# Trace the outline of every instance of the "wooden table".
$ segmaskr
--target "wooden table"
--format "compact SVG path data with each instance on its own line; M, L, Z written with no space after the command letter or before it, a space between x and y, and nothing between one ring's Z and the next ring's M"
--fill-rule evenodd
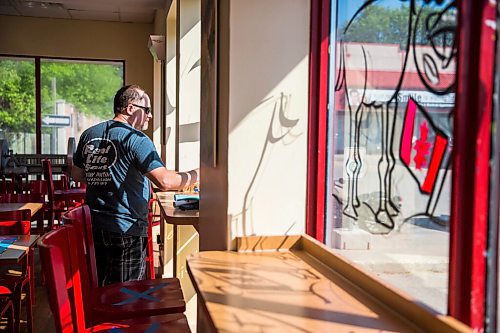
M374 332L473 332L468 327L450 317L438 314L418 305L415 301L396 292L388 286L353 266L320 243L306 236L270 236L237 238L238 251L210 251L193 254L188 258L188 271L198 296L198 332L324 332L347 333Z
M193 226L198 232L199 228L199 210L183 210L173 207L174 195L178 192L157 192L156 194L161 215L166 223L173 225L173 274L175 278L177 275L177 265L178 243L178 226L187 226L185 225ZM166 233L163 234L163 244L166 244Z
M43 204L41 203L0 203L0 212L19 210L28 209L31 211L31 216L34 216L41 208L42 210Z
M0 254L0 263L4 264L16 264L20 262L28 252L32 248L39 237L39 235L7 235L3 236L0 236L0 241L13 237L17 238L13 243L9 244L7 248Z

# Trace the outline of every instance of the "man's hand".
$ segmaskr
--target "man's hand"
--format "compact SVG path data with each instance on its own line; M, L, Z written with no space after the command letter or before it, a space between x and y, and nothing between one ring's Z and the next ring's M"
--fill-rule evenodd
M190 181L187 182L185 187L181 190L184 192L195 192L195 187L198 187L199 185L199 168L189 171L188 174L191 176Z

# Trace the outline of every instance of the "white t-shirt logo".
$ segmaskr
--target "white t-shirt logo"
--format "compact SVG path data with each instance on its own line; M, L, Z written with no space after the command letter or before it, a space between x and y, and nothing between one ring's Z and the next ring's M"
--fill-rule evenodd
M111 179L111 175L109 171L109 168L114 165L117 159L117 149L111 140L99 138L95 138L86 143L83 149L83 156L87 182L90 185L106 185Z

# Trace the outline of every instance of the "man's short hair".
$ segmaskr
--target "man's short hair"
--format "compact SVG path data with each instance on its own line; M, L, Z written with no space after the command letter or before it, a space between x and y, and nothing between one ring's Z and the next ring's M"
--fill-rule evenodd
M116 93L114 99L114 113L119 114L131 103L136 103L141 100L144 96L144 90L140 86L136 85L128 85L119 89Z

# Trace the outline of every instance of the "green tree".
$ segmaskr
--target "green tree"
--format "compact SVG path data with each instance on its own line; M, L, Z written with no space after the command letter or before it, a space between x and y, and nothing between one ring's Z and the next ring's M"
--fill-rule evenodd
M53 80L55 80L55 100L62 99L69 103L73 104L78 111L88 115L93 115L103 119L109 118L113 113L113 96L122 84L122 70L121 66L117 66L105 64L82 63L53 61L43 61L41 68L41 75L42 113L44 114L53 112L55 102L54 97L54 89Z
M338 32L342 40L346 42L352 42L390 44L399 44L403 49L407 45L409 30L410 10L408 4L402 3L400 7L388 7L380 5L371 5L366 8L354 18L347 30L347 22L343 23ZM442 8L429 5L422 8L417 8L420 17L417 23L415 14L413 17L412 27L416 27L416 44L421 45L430 45L429 34L442 28L456 26L456 20L457 14L455 9L450 9L442 16L440 16ZM438 38L444 38L440 40L434 39L434 42L441 45L452 46L454 38L450 32L446 33L440 33ZM432 31L425 31L426 19L429 26L433 27Z
M33 61L4 60L0 62L0 129L12 133L24 132L25 133L35 133L35 70Z

